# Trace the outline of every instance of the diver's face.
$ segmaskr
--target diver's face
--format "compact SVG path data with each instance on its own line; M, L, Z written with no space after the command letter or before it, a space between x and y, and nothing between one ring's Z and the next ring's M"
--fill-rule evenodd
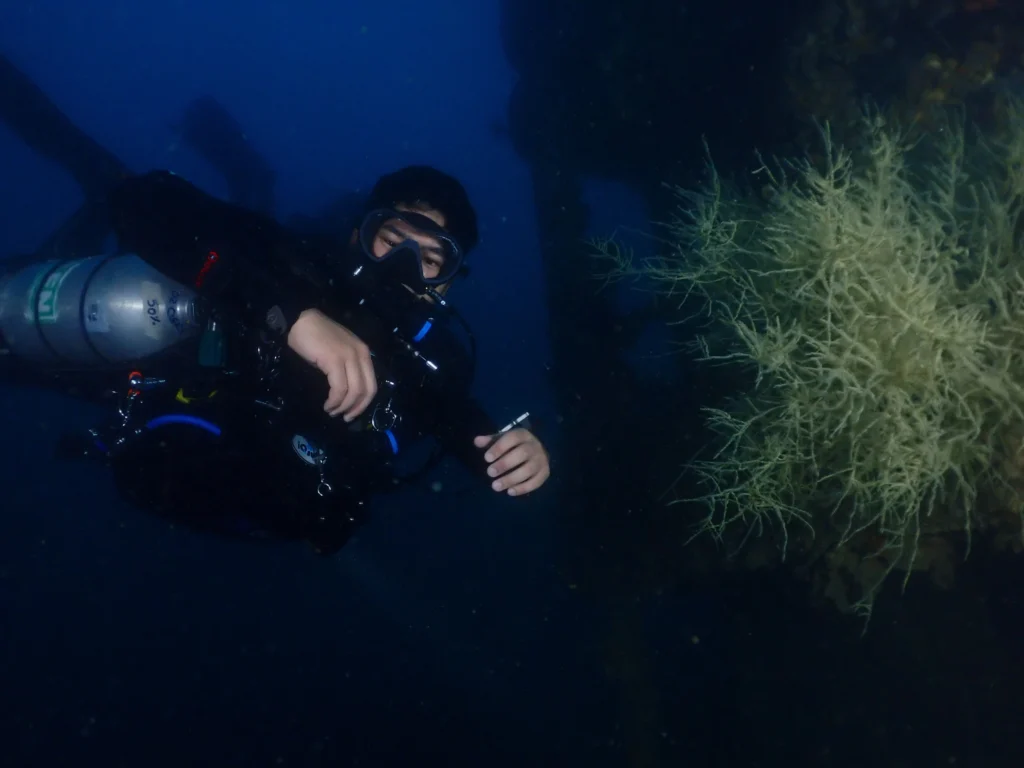
M379 229L372 245L373 254L377 259L382 258L391 250L405 240L413 239L420 247L421 255L421 267L424 278L429 280L438 276L444 264L444 250L437 238L427 233L419 231L400 219L387 220ZM446 221L444 215L437 209L397 204L395 210L420 214L428 218L443 229ZM445 283L434 288L439 293L444 294L449 286ZM354 244L358 235L358 230L352 234Z
M444 251L439 241L432 235L419 231L400 219L392 219L384 223L380 228L374 240L373 247L374 256L381 258L389 251L405 240L411 239L418 243L422 254L421 267L424 278L429 280L438 276L444 263ZM445 225L445 218L439 211L428 208L414 208L397 204L396 210L418 213L430 219L443 229Z

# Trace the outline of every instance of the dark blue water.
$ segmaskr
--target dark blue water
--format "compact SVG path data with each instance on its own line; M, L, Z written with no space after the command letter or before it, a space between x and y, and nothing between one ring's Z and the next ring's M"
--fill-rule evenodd
M369 526L335 559L315 559L303 545L215 540L146 517L117 500L110 478L97 468L57 463L50 456L59 431L106 416L95 409L50 394L4 389L0 406L0 766L623 765L624 718L601 643L609 617L569 583L556 511L558 473L546 492L523 500L496 498L453 465L442 468L440 491L417 488L380 502ZM501 49L496 2L375 3L178 1L156 5L115 1L21 0L0 4L0 47L78 125L135 170L169 168L218 196L228 194L222 178L183 144L173 128L188 101L205 94L215 96L245 126L249 140L277 172L277 216L316 212L341 194L368 190L378 175L410 163L434 164L463 180L481 217L482 243L473 256L473 276L451 296L475 328L481 348L477 394L501 424L528 408L540 421L553 451L559 451L557 420L547 379L546 314L529 173L499 130L515 79ZM36 155L0 125L0 254L29 253L81 203L81 192L63 170ZM679 650L665 671L697 692L715 676L715 658L690 640L709 631L715 608L704 599L666 598L653 609L651 631ZM633 209L619 218L641 228L646 217L623 191L596 189L595 205L612 220L624 199ZM640 358L650 369L660 340L652 337Z

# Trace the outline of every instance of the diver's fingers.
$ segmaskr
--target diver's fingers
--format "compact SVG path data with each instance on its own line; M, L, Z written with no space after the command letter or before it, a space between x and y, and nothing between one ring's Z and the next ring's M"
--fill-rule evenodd
M529 435L523 430L515 429L503 434L499 434L492 436L493 440L490 445L485 444L481 447L486 447L485 460L490 463L500 459L510 451L523 444L529 439ZM502 473L512 468L513 465L499 467L499 473Z
M526 464L530 458L530 454L524 445L519 445L506 453L492 463L488 468L487 472L490 477L501 477Z
M538 467L535 463L531 461L499 480L501 484L501 490L506 490L510 496L522 496L535 490L545 483L550 476L550 467L546 464Z
M515 470L497 479L492 482L492 489L499 492L517 488L532 478L536 470L525 464Z
M339 412L349 390L349 380L342 360L336 358L331 364L321 367L327 377L329 388L328 397L324 404L324 410L333 416Z
M362 387L361 382L356 364L351 359L347 359L344 366L347 386L344 398L334 410L329 413L333 417L346 413L357 400L361 394Z
M360 383L360 395L354 405L344 413L346 421L350 421L360 415L369 407L377 393L377 381L369 348L364 346L357 351L357 361L353 364L358 370L357 377Z

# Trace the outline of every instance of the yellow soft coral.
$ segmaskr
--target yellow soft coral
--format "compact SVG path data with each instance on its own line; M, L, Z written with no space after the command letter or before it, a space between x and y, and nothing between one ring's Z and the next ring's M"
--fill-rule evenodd
M768 203L728 191L710 165L710 184L698 192L680 191L679 218L671 224L671 254L643 265L629 263L627 254L603 248L616 259L618 274L647 274L667 291L700 292L711 317L727 332L702 343L703 358L750 368L752 385L729 408L709 411L710 424L723 438L716 456L691 466L706 485L707 514L701 532L759 534L769 526L780 533L783 551L794 529L832 532L840 548L868 534L887 565L877 583L868 584L856 608L868 614L881 581L897 566L911 572L921 536L937 513L956 516L968 534L979 525L978 493L1008 487L1016 509L1022 501L1001 468L1018 467L1019 436L1024 422L1024 259L1018 236L1024 192L1024 117L1014 103L1009 128L1002 136L968 140L961 123L951 120L930 139L912 143L878 116L867 117L863 144L852 151L834 145L827 127L822 130L822 160L764 164L758 174L769 183Z

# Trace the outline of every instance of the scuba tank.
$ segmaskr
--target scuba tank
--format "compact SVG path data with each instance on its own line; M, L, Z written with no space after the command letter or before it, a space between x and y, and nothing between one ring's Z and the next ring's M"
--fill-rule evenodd
M204 328L198 317L195 292L168 278L135 254L96 256L71 260L56 259L37 262L0 277L0 346L4 352L33 362L75 368L88 368L140 361L199 335Z

